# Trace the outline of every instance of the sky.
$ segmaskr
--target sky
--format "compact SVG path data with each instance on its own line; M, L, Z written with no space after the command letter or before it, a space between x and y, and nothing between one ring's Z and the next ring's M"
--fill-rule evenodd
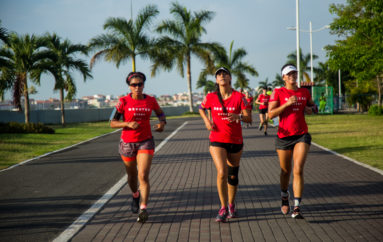
M296 26L296 1L290 0L181 0L177 2L193 11L207 10L215 12L214 19L205 25L207 32L203 37L202 41L220 42L228 51L231 41L234 41L234 49L243 48L248 52L243 61L253 66L259 72L259 77L248 76L251 88L256 88L259 82L267 78L271 83L282 66L286 63L288 55L296 50L296 32L286 28ZM106 32L102 27L108 17L119 17L130 19L133 12L133 19L139 10L149 4L155 4L161 13L152 22L151 30L163 20L173 18L169 11L172 1L165 0L19 0L0 0L0 18L2 27L20 34L33 34L40 35L54 32L64 39L68 39L73 43L87 44L90 39ZM330 44L334 44L337 36L331 35L328 29L317 32L313 31L331 23L336 16L329 13L330 4L345 4L347 0L299 0L300 22L300 44L302 51L305 55L310 53L310 39L308 31L311 20L312 28L313 53L320 57L313 63L326 62L326 53L323 47ZM125 82L126 75L131 71L132 65L130 60L116 68L115 64L99 60L92 69L93 78L83 81L82 76L74 73L77 90L77 98L96 94L113 95L120 95L128 93L128 87ZM161 69L155 77L150 76L150 60L142 60L139 56L136 60L137 71L145 73L147 77L144 92L158 96L167 94L172 95L176 93L187 92L187 82L186 75L182 78L174 67L169 73ZM36 88L38 93L30 96L30 98L37 99L59 98L59 93L53 91L54 83L53 77L49 75L43 75L40 86L33 84ZM192 56L191 70L193 91L202 92L202 89L196 89L196 82L203 65L196 57ZM88 56L78 56L89 63L93 53ZM10 99L11 93L7 91L5 98ZM148 35L155 37L154 31L150 31Z

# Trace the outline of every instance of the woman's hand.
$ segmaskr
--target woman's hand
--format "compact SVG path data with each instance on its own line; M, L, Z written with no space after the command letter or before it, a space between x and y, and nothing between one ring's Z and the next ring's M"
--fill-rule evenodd
M133 129L137 129L139 127L139 123L134 121L130 122L128 122L127 125L127 127Z
M286 102L288 106L290 106L297 102L298 100L296 96L292 96L288 98L290 99L286 101L288 102Z
M164 129L165 124L161 122L162 123L159 123L153 126L153 127L156 132L162 132Z
M212 131L216 128L214 123L211 121L207 121L209 122L205 122L205 125L208 131Z
M240 115L238 114L232 113L228 113L228 120L231 122L236 121L236 122L240 121Z

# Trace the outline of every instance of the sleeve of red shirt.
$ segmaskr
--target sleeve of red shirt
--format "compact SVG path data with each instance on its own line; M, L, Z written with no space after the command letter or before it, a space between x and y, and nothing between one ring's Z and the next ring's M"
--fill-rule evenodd
M210 108L210 104L209 100L210 94L207 94L201 104L202 108L208 109Z
M157 98L152 97L152 101L153 105L152 103L153 107L153 110L157 110L161 108L160 107L156 99Z
M278 101L279 101L279 97L278 93L279 95L278 89L275 89L271 95L269 102Z
M119 113L123 113L124 107L124 103L123 98L120 98L118 104L115 106L117 110Z

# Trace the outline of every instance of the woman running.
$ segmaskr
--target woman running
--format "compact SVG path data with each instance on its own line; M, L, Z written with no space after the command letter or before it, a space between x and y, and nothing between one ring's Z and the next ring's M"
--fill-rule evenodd
M126 79L126 83L129 85L131 93L126 96L120 98L119 102L114 110L110 124L111 128L123 128L119 148L119 152L125 165L129 186L132 192L133 199L131 205L131 210L134 214L139 212L137 221L143 223L148 219L147 205L150 190L149 175L151 165L155 147L153 137L151 132L150 119L153 109L161 122L153 127L157 132L162 132L166 123L166 117L162 110L159 106L155 98L143 93L144 85L146 78L144 74L140 72L130 72ZM123 122L119 121L122 116ZM138 191L138 180L140 185Z
M265 136L267 136L268 120L268 105L270 97L266 92L267 91L266 88L262 88L262 91L263 93L259 95L255 102L255 103L260 105L259 108L259 115L260 119L259 130L261 131L263 127L265 128L264 133Z
M250 124L252 120L249 114L248 106L245 97L239 92L232 89L231 84L231 74L228 69L221 67L215 72L216 82L216 91L207 95L202 103L199 111L207 129L210 131L210 152L217 171L217 186L221 207L216 218L216 222L226 222L226 218L232 218L236 217L235 200L236 190L237 192L239 166L243 145L243 141L241 124L241 120ZM211 110L211 119L206 114L205 109Z
M275 89L271 96L269 108L269 117L272 118L279 116L280 120L276 141L276 149L279 159L281 169L280 178L281 197L282 203L281 209L282 213L286 215L290 212L289 197L288 189L290 176L292 168L292 159L293 161L293 179L294 207L292 215L293 218L302 219L303 217L301 213L300 207L304 184L303 170L309 148L311 144L311 137L308 132L308 128L305 120L304 113L309 114L317 110L309 92L306 88L298 88L296 83L297 75L297 68L293 65L289 64L282 67L282 78L285 82L285 87Z

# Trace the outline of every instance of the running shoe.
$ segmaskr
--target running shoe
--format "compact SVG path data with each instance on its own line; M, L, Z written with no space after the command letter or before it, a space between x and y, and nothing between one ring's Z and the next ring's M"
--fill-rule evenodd
M227 221L227 217L228 213L227 208L221 208L218 213L218 214L216 218L216 222L225 222Z
M265 134L263 135L268 136L268 133L266 132L263 133Z
M300 210L300 208L298 207L294 207L294 208L293 212L291 216L293 217L291 218L298 219L304 219L304 218L301 213Z
M136 213L134 214L138 213L139 209L140 196L139 196L136 198L132 197L131 209L132 213Z
M228 214L227 218L236 218L237 216L237 212L235 208L235 204L231 204L231 206L230 204L228 210Z
M281 197L282 203L281 208L281 212L285 215L287 215L290 211L289 201L289 197L288 196L286 197Z
M149 215L146 209L140 209L140 213L138 215L137 222L141 223L145 223L147 220L149 216Z
M260 132L263 128L263 124L260 124L258 129L259 129Z

